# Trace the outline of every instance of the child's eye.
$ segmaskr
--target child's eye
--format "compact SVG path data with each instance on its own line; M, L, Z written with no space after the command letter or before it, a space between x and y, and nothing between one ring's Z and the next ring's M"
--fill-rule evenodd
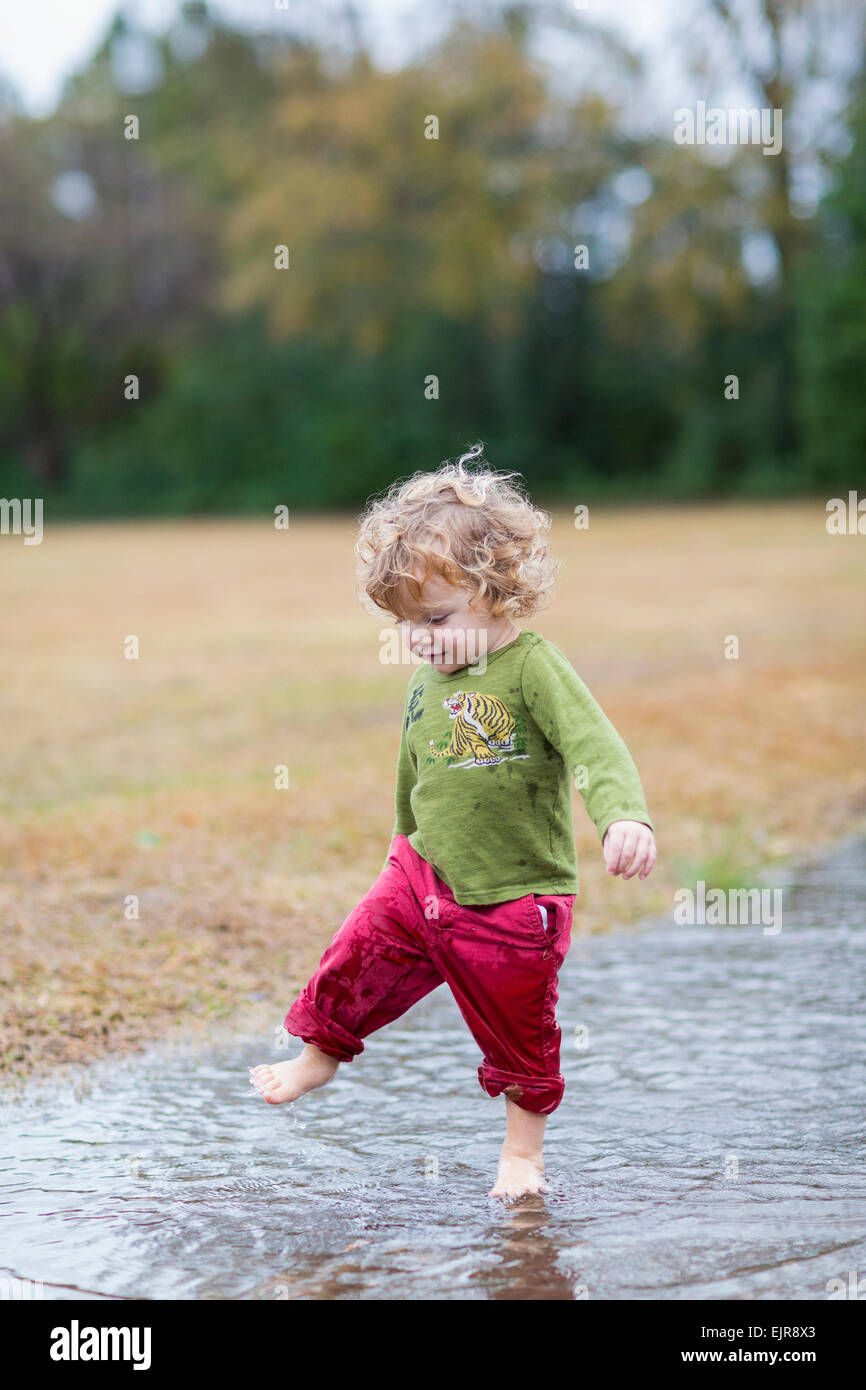
M433 625L438 625L443 622L447 615L439 615L434 617L430 620Z

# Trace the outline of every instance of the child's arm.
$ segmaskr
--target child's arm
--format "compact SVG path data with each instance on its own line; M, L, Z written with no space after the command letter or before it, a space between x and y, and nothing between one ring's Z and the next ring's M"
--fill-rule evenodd
M397 764L395 790L395 819L389 842L389 849L395 835L399 833L409 836L417 827L411 807L410 796L417 780L417 762L407 739L408 692L402 718L400 742ZM382 869L386 867L388 861L387 854Z
M538 644L529 654L523 668L523 690L525 703L545 736L563 758L582 795L588 813L598 831L608 872L629 878L638 870L643 878L650 872L656 857L653 829L638 772L626 745L563 653L551 643Z

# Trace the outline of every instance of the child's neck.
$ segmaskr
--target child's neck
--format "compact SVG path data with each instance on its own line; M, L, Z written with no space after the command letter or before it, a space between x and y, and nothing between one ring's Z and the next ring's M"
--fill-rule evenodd
M509 630L490 648L488 648L488 655L513 640L520 635L521 630L512 623Z

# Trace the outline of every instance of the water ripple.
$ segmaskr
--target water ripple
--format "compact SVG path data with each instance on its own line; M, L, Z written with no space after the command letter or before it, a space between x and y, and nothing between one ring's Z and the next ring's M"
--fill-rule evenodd
M572 1299L579 1297L630 1299L823 1299L827 1281L866 1267L864 1184L864 905L866 901L866 845L849 844L786 888L783 931L648 924L635 932L576 940L559 976L565 1099L548 1124L546 1147L549 1193L506 1205L489 1197L502 1135L502 1103L485 1097L477 1083L478 1051L446 989L434 991L403 1019L368 1040L366 1051L325 1087L289 1107L268 1107L247 1083L248 1066L277 1053L269 1037L220 1037L209 1050L161 1049L91 1068L83 1095L39 1089L3 1105L0 1162L1 1277L43 1280L46 1298L297 1299ZM588 1026L589 1047L573 1045Z

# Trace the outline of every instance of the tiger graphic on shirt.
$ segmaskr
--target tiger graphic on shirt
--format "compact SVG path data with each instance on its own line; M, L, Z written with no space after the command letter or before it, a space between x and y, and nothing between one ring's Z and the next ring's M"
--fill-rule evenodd
M500 753L513 751L515 721L501 700L494 696L476 692L459 691L445 698L443 705L453 723L449 746L442 750L435 750L433 739L429 739L431 755L436 758L472 756L474 766L498 764L502 760Z

